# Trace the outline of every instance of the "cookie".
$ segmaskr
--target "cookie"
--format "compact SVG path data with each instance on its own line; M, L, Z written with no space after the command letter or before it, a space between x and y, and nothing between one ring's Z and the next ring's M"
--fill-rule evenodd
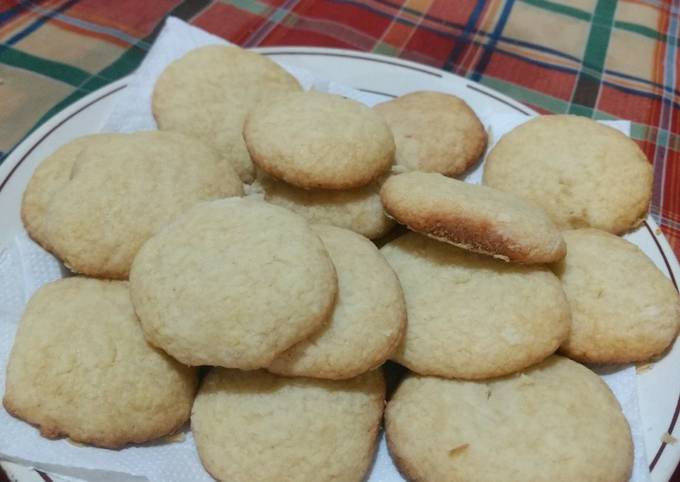
M506 261L525 263L549 263L563 258L566 252L565 244L558 229L543 210L511 194L482 186L465 183L436 173L411 172L390 177L384 184L380 193L382 202L388 214L399 222L418 232L468 250L493 256Z
M396 146L395 163L410 170L440 173L449 176L455 176L464 172L479 160L484 152L487 142L487 134L480 120L466 103L458 97L440 92L426 91L419 91L404 95L392 100L377 105L373 108L385 119L393 133Z
M469 379L480 379L501 376L518 371L541 361L553 353L567 337L570 323L569 307L560 282L547 267L509 264L486 256L477 255L414 233L409 233L383 246L381 251L399 277L404 293L407 309L407 328L403 341L392 356L393 360L420 374Z
M327 325L307 339L295 345L274 359L268 370L281 375L336 379L350 378L380 366L394 350L402 338L406 321L406 310L401 286L394 272L375 246L368 239L345 229L323 225L316 225L312 228L319 235L330 255L338 276L338 291L335 308Z
M562 352L571 358L588 363L626 363L646 360L663 352L675 339L680 329L680 299L672 283L637 246L619 237L599 230L589 229L564 231L568 252L564 260L553 267L561 280L571 307L572 317L571 333L561 348Z
M384 120L374 111L359 102L339 96L316 91L289 93L267 103L261 103L248 114L243 133L245 142L252 159L259 168L275 178L306 189L330 189L343 190L364 186L376 180L389 169L393 161L395 147L392 134Z
M464 482L531 481L571 482L577 481L628 482L633 464L633 446L629 427L617 401L603 381L587 368L565 358L554 356L519 376L511 376L487 382L458 381L412 375L402 382L386 409L386 433L389 450L396 464L409 480Z
M636 143L617 130L586 118L569 115L548 115L535 118L504 135L488 155L484 170L484 183L491 187L508 192L524 198L543 208L561 229L592 227L619 234L639 225L645 218L651 197L653 176L652 167Z
M282 93L301 90L299 83L281 67L264 56L237 47L212 45L193 50L169 65L162 73L155 84L152 99L153 114L160 129L175 131L194 136L211 145L234 166L243 181L249 183L254 179L254 168L242 138L243 123L249 110L260 101L265 101Z
M23 194L21 209L21 218L28 233L34 240L46 249L50 249L43 224L46 211L52 196L68 182L73 165L81 152L89 145L106 142L111 136L107 134L92 134L75 139L63 145L42 161L35 170Z
M130 287L132 300L148 340L185 364L222 366L231 368L252 369L268 366L277 355L321 328L333 310L337 286L335 270L322 242L303 218L283 208L250 199L231 198L200 204L190 210L145 243L134 261L130 275Z
M129 298L127 282L72 277L59 280L43 287L31 298L21 320L9 360L3 404L11 414L38 427L42 435L49 438L65 436L77 442L108 448L117 448L129 443L142 443L174 432L188 420L197 384L196 370L181 365L146 342Z
M380 371L370 372L354 379L335 381L280 377L263 371L246 372L214 368L205 378L193 407L191 421L193 434L201 461L210 474L218 480L236 482L260 482L269 481L292 482L319 481L362 482L373 460L383 410L385 386Z
M52 196L44 216L44 233L53 252L74 272L110 279L126 279L133 259L140 246L161 227L198 202L230 196L239 196L243 194L242 184L232 167L211 149L195 139L176 133L155 131L129 134L114 134L92 141L79 155L73 166L70 178Z
M386 234L394 225L393 221L385 215L379 194L379 184L375 183L349 190L324 190L318 189L310 190L299 188L281 181L277 181L266 175L258 174L258 179L253 185L254 191L261 191L266 201L286 208L293 211L307 219L310 223L321 224L327 224L351 230L371 239L376 239Z

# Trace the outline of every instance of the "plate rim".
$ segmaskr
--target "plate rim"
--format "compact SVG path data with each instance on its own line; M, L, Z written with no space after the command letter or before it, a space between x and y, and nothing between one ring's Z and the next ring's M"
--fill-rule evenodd
M527 116L538 115L537 111L502 93L459 75L412 61L373 53L335 48L296 46L271 46L250 49L269 57L280 55L290 55L336 57L375 62L408 69L442 79L453 79L474 91L504 104ZM90 93L56 113L34 131L20 140L7 155L0 166L0 193L11 180L12 176L24 161L49 135L69 120L99 101L126 88L135 72ZM648 214L643 223L653 240L663 260L672 282L678 291L678 285L672 264L678 266L678 260L663 234L655 234L660 230L655 220ZM649 473L653 472L662 456L666 452L667 442L661 441L653 459L649 463ZM672 460L670 472L666 474L669 480L680 465L680 448L670 451ZM680 392L668 428L668 433L672 433L680 417ZM362 91L393 97L391 94L366 89ZM666 251L670 252L675 262L669 261Z

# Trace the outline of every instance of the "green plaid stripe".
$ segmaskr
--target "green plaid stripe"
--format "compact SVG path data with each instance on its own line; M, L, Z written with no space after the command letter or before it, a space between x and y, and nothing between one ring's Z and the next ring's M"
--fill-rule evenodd
M3 45L0 49L0 63L11 66L31 71L77 87L90 77L90 74L83 70L76 67L31 55L11 47Z
M592 117L593 111L599 90L599 82L602 75L607 50L609 43L616 5L616 3L609 0L598 0L592 21L582 63L588 70L583 70L579 73L568 113Z
M590 22L592 17L590 13L567 5L543 0L521 0L522 2L557 13L570 16L577 19Z

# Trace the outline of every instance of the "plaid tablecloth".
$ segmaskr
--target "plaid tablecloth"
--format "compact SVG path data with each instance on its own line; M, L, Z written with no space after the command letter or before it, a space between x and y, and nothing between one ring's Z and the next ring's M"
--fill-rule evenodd
M172 14L246 47L265 45L316 45L363 50L414 60L463 75L507 94L542 112L571 113L597 118L621 118L633 121L632 133L654 166L655 178L652 214L680 256L680 134L678 62L680 11L679 0L476 0L243 0L221 1L195 0L62 0L28 1L0 0L0 160L34 127L78 98L133 71L155 38L165 16Z

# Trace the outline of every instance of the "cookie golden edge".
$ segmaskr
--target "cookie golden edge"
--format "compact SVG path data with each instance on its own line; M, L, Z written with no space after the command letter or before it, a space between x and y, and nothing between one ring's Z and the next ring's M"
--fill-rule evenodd
M150 442L178 432L189 421L193 402L199 387L199 382L195 370L189 367L183 367L191 377L193 394L183 416L177 417L176 421L170 425L164 420L148 428L145 433L136 437L123 435L114 436L104 433L97 435L80 436L72 431L60 426L59 422L51 421L37 421L42 418L39 414L37 417L32 409L25 410L15 400L14 391L18 390L8 377L6 381L5 389L2 399L2 404L6 411L15 418L29 424L37 429L43 437L53 440L65 438L73 442L89 445L100 448L113 449L120 449L129 445ZM83 277L61 278L44 286L47 287L60 283L92 279ZM91 280L106 283L125 283L117 280ZM6 370L9 374L9 365L12 361L14 349L14 342Z
M190 413L190 406L185 418L175 424L168 431L168 427L160 423L150 429L148 436L132 437L126 437L122 436L114 437L109 435L103 434L99 436L85 437L81 437L73 434L68 431L58 427L57 423L42 423L34 422L31 413L24 411L14 404L11 397L6 389L5 395L2 402L4 407L12 416L29 424L39 430L41 436L51 440L55 440L66 438L73 442L108 449L121 449L129 445L140 444L150 442L166 436L172 435L176 433L188 422ZM195 393L198 386L196 382Z
M482 219L475 220L470 216L459 216L444 210L426 212L397 199L398 194L392 191L392 182L398 175L387 180L383 185L380 191L381 201L388 217L416 232L420 233L432 238L472 252L491 256L504 261L525 264L539 264L557 262L566 256L566 244L559 234L559 230L555 229L556 240L551 247L533 247L519 242L513 243L491 223Z

